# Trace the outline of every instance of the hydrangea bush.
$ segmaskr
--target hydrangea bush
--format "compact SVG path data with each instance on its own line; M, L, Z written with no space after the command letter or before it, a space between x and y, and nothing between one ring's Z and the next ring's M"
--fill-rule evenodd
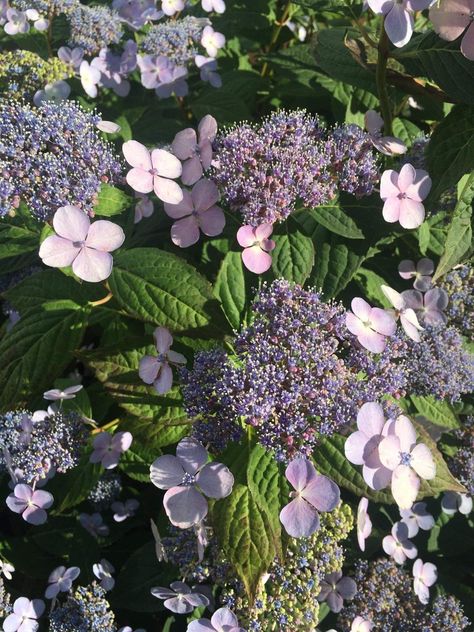
M141 0L0 0L0 628L5 632L453 632L473 630L474 250L472 236L474 189L474 1L468 0Z

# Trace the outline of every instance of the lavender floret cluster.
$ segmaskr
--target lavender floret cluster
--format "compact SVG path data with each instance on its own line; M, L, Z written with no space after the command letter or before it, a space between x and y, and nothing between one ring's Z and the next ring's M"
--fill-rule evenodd
M232 208L242 214L244 222L253 226L283 221L301 204L308 208L327 203L336 197L339 189L359 196L370 195L379 176L377 163L369 136L356 126L352 125L326 129L321 126L318 118L307 114L303 109L290 112L281 111L273 113L258 127L246 123L239 125L220 135L216 141L212 177L220 188L223 198Z
M79 4L78 0L10 0L9 4L13 7L21 11L25 11L29 9L35 9L42 14L53 15L58 15L62 13L67 14Z
M109 603L105 598L106 592L101 586L94 582L87 586L79 586L63 605L55 608L50 615L49 632L116 632L115 618Z
M111 45L119 43L123 35L123 27L120 17L116 11L110 9L106 6L90 6L79 4L71 11L69 18L71 31L69 41L70 47L81 47L87 54L92 55L98 53L101 49Z
M112 183L120 181L122 166L111 145L102 139L96 127L100 117L83 109L72 101L55 104L51 102L44 103L38 108L19 103L0 102L0 167L3 183L0 195L0 217L15 210L20 200L25 203L38 220L49 219L59 207L68 204L78 206L88 213L92 212L102 183Z
M474 417L470 416L465 419L462 427L452 434L460 441L460 445L455 455L447 458L450 470L467 489L470 495L474 497Z
M122 490L121 476L117 473L113 471L106 471L99 479L94 487L90 491L87 498L90 503L92 504L95 511L102 511L109 508L112 503L119 498Z
M189 61L193 59L198 52L196 45L199 43L203 29L212 23L206 18L197 18L192 16L188 16L183 19L165 22L160 24L154 25L149 29L140 46L140 50L147 54L166 57L172 61L175 65L182 66L186 66Z
M474 266L467 264L458 266L447 274L442 286L449 295L449 302L446 311L446 313L450 322L457 325L464 335L474 341Z

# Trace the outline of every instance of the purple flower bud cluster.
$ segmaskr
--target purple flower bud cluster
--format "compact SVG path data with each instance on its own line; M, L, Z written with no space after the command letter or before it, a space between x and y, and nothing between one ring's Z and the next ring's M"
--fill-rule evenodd
M11 603L11 599L10 595L5 588L5 583L4 585L3 577L0 576L0 619L6 618L7 615L11 613L12 609Z
M89 493L87 499L92 505L95 511L102 511L109 508L113 502L119 498L122 490L121 476L115 472L106 470Z
M147 54L157 56L162 56L171 60L175 65L184 66L193 59L198 52L197 45L199 43L203 29L211 24L210 20L206 18L198 18L191 16L186 16L185 18L177 20L171 20L152 26L147 33L140 46L140 50Z
M468 264L458 266L447 274L442 286L449 296L449 301L446 313L450 323L456 324L464 335L474 341L474 267Z
M50 623L49 632L116 632L115 617L105 596L107 592L95 581L87 586L79 586L72 595L68 596L67 601L52 611L50 615Z
M474 417L470 416L465 419L461 428L454 431L453 434L460 442L460 446L455 454L447 459L450 470L467 489L470 495L474 497Z
M349 632L352 622L357 615L371 621L378 632L433 632L443 630L454 632L462 632L470 623L463 614L461 605L457 599L451 596L437 598L430 607L422 605L413 589L413 579L410 572L399 566L390 558L369 562L365 560L358 560L355 565L355 573L354 578L358 587L358 591L354 598L341 612L338 619L338 628L343 632Z
M46 478L55 472L63 473L76 466L87 441L89 433L81 417L76 412L58 412L34 421L30 412L25 410L18 410L5 413L0 418L0 472L8 472L16 478L28 484L32 484Z
M21 11L25 11L29 9L35 9L40 13L50 15L48 16L57 15L63 13L67 14L78 4L78 0L10 0L9 4L13 7Z
M0 101L0 172L3 182L0 197L0 217L14 210L20 199L28 206L35 217L40 220L49 219L60 206L76 205L86 212L92 212L102 182L119 182L122 166L115 155L111 145L102 139L96 127L100 117L84 110L72 101L56 104L48 101L37 108L19 103Z
M310 208L328 202L336 196L338 189L359 195L370 195L379 176L370 136L355 125L324 129L317 118L309 115L303 109L290 112L281 111L273 113L258 126L243 123L221 134L216 140L215 147L216 152L212 177L220 188L223 198L233 209L241 212L245 224L255 226L282 221L300 204Z
M70 24L70 32L69 45L72 47L80 47L88 54L92 55L99 52L103 48L112 44L117 44L123 36L123 29L121 20L117 12L108 8L107 6L89 6L77 3L76 7L70 12L69 20Z

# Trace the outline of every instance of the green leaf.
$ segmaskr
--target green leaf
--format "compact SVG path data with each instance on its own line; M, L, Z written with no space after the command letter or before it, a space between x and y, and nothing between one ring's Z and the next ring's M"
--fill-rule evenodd
M474 169L474 107L461 105L453 108L449 115L435 128L427 148L426 155L428 168L433 184L429 198L434 203L445 190L456 185L463 176Z
M393 497L388 490L380 491L375 491L368 487L363 478L360 467L355 466L349 462L345 455L344 448L346 438L337 434L327 438L322 438L321 442L313 456L315 464L317 470L326 475L333 480L340 486L346 489L359 497L364 496L376 502L380 502L390 504L394 503Z
M458 197L458 201L454 210L447 234L444 250L439 262L433 278L433 282L440 278L461 261L463 257L470 248L472 241L472 229L471 225L472 211L472 203L474 196L474 170L467 178L463 179Z
M246 289L245 276L240 252L235 252L229 251L223 259L214 286L214 294L219 300L225 315L234 330L239 330L242 323L246 307Z
M99 464L93 464L89 463L89 454L81 459L81 461L78 466L69 471L54 478L48 485L48 490L53 494L55 501L53 507L53 515L59 514L79 504L86 499L91 489L95 486L101 475L102 469Z
M381 285L387 285L387 281L372 270L360 267L354 277L354 281L362 288L364 297L368 299L371 302L377 303L387 308L391 308L391 304L381 290Z
M411 146L414 140L418 139L422 134L420 128L409 120L396 117L393 121L392 126L393 131L393 135L403 141L407 146Z
M38 229L35 231L35 227L14 225L7 223L7 220L3 219L0 225L0 260L38 250L39 246L40 225L38 222Z
M98 197L98 202L94 207L94 213L99 216L104 216L108 217L120 214L131 206L133 199L121 190L108 184L102 184L100 190Z
M131 478L140 482L146 483L150 483L150 466L155 459L161 454L149 444L144 444L134 440L131 447L122 455L118 467L124 473Z
M332 205L325 205L316 207L304 212L307 212L313 216L315 220L325 228L336 234L340 235L349 239L365 239L364 234L358 227L354 220L347 215L337 204Z
M432 30L427 33L413 37L409 44L405 46L400 50L395 50L390 53L404 65L406 70L412 75L428 77L457 102L474 104L474 68L472 62L462 55L459 45L459 41L447 42L438 37Z
M121 252L115 257L114 265L109 284L114 297L129 314L143 321L167 327L176 332L210 325L212 318L211 307L213 303L212 288L208 281L191 266L182 259L170 253L154 248L137 248Z
M282 227L279 233L274 236L276 246L272 254L272 269L276 278L283 278L303 285L306 280L309 276L313 267L315 254L314 246L312 240L302 231L294 220L291 217Z
M0 407L11 407L13 401L17 406L23 401L47 389L69 364L75 350L79 347L87 323L88 309L66 310L47 309L47 304L42 311L37 309L26 312L0 342L0 383L3 387L0 391Z
M411 395L410 399L416 408L419 414L421 414L434 424L443 428L452 429L460 428L460 423L458 418L452 407L447 401L435 399L433 396L423 396L423 397Z

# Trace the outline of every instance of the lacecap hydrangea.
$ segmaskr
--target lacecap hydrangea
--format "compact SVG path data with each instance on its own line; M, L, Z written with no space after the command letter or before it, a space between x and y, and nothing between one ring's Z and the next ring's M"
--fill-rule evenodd
M177 20L172 20L151 26L140 45L140 51L147 54L166 57L175 64L181 66L186 66L189 61L193 60L198 51L197 45L200 41L202 32L205 27L211 24L207 18L198 18L191 16L186 16L185 18Z
M108 8L107 6L89 6L78 3L71 11L69 15L70 27L70 36L68 44L72 47L79 47L83 49L86 54L93 55L99 53L101 49L120 42L123 35L123 28L121 19L117 12Z
M79 586L73 593L69 595L64 603L54 609L50 615L49 632L116 632L115 617L106 598L106 591L95 581L87 586Z
M0 92L8 93L10 99L31 99L37 90L44 88L46 85L72 76L72 71L70 67L58 58L45 60L35 53L23 50L0 51Z
M466 487L470 495L474 497L474 417L470 416L463 420L461 428L457 429L453 432L454 437L459 441L459 445L455 453L447 459L450 470L455 477Z
M470 264L466 264L457 266L447 274L441 286L448 292L449 300L446 313L450 322L456 325L467 338L474 340L474 267Z

